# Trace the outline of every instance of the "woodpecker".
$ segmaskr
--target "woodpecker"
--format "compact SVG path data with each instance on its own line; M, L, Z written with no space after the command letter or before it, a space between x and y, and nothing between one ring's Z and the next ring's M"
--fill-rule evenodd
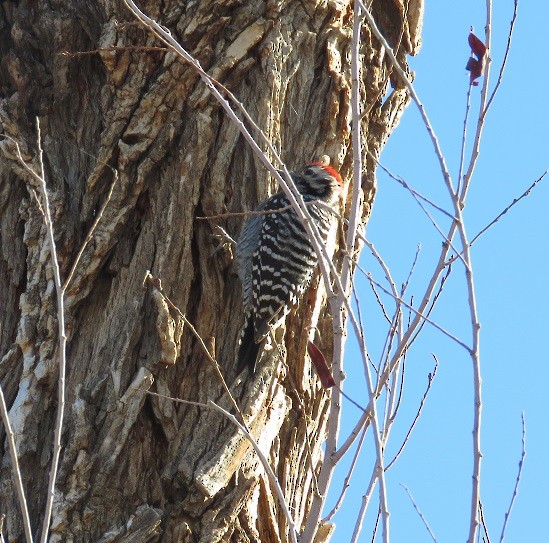
M261 203L255 211L274 211L270 213L251 215L245 221L236 246L236 256L239 276L242 284L243 305L245 312L244 326L241 333L238 357L238 372L247 366L254 372L260 345L271 329L278 327L309 284L318 262L316 253L305 229L284 193L280 191ZM329 165L317 161L306 165L301 174L289 172L305 203L318 201L333 207L339 199L342 181L338 172ZM335 216L328 210L313 204L306 206L313 222L317 225L321 238L325 242Z

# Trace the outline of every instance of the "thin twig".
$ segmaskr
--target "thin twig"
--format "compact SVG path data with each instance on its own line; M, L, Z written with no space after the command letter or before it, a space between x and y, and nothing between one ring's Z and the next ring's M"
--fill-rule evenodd
M351 478L355 467L367 432L368 426L364 426L363 430L348 471L344 481L341 489L340 494L336 503L330 512L322 519L322 523L326 523L330 521L335 515L338 511L343 503L346 493L351 483Z
M391 288L392 293L396 297L398 297L398 292L395 281L393 279L388 266L383 259L377 250L373 243L372 243L365 238L362 240L369 249L374 257L378 262L382 269L385 275L385 277Z
M428 317L430 316L436 304L442 293L447 280L453 269L451 264L446 267L446 273L441 279L437 292L433 295L432 300L428 308L424 313ZM427 321L422 321L415 332L414 336L411 337L409 341L408 348L413 344L421 332Z
M471 91L473 87L471 80L469 82L466 100L466 107L464 119L462 137L460 159L457 188L456 191L459 195L462 181L465 156L466 141L468 120L469 119Z
M293 208L292 204L273 210L259 210L239 212L229 212L215 215L207 216L197 216L196 219L199 220L210 221L235 217L245 217L257 215L264 215L277 213L281 213ZM306 202L305 205L313 205L317 202L312 201L310 202Z
M27 504L18 457L14 433L9 418L8 412L2 388L0 384L0 415L2 419L8 443L12 465L12 472L22 516L22 521L27 543L33 543L33 539L32 532ZM2 531L0 528L0 535L3 541ZM4 516L2 514L2 525Z
M161 52L166 53L171 51L171 49L165 47L145 46L109 46L101 48L86 51L78 51L74 52L66 51L61 51L59 54L62 56L70 57L83 56L95 54L99 54L103 52L137 51L154 52Z
M418 192L409 185L403 177L395 174L385 166L368 150L368 153L372 159L376 162L376 165L382 169L389 177L397 182L404 188L412 194L416 198L423 201L429 205L449 218L454 220L454 215L443 208L425 196Z
M400 293L400 296L403 297L406 291L418 261L419 255L421 251L421 244L418 244L416 248L416 252L411 266L408 275L406 279L402 285Z
M392 460L388 463L385 469L388 470L392 467L399 457L404 449L417 422L420 416L425 402L430 390L438 368L438 360L434 354L432 355L435 359L435 365L432 372L428 376L428 383L425 391L423 395L415 416L403 441L399 449Z
M521 414L522 428L522 450L520 460L519 459L518 471L512 496L510 501L509 506L506 512L499 541L499 543L503 543L504 538L506 529L511 513L513 506L517 496L523 468L526 455L526 434L525 417L524 412Z
M414 499L409 490L403 483L399 483L405 490L412 504L430 535L434 543L437 543L437 540L434 534L427 521L414 500Z
M374 524L374 526L372 530L372 534L371 543L375 543L375 541L379 524L379 521L381 513L380 509L378 507L378 512L376 516L376 520Z
M370 282L370 286L375 298L377 303L381 310L383 316L387 323L392 326L393 322L387 313L387 312L379 294L378 293L375 286L372 282ZM365 274L367 273L360 267L359 269ZM356 307L359 307L358 303Z
M491 60L490 54L491 52L491 37L492 15L492 0L486 0L485 45L487 49L487 53L485 57L484 79L481 94L476 130L467 171L463 177L463 182L460 193L458 193L458 198L461 208L464 204L472 176L480 155L480 145L486 118L485 106L487 102L489 84L490 80ZM469 543L473 543L472 539Z
M111 169L114 174L114 178L106 197L82 245L74 261L67 278L62 288L64 294L71 281L85 249L91 240L96 229L112 196L115 185L118 179L118 172L112 168Z
M279 499L279 503L285 515L287 521L290 539L294 543L298 543L296 526L291 514L282 489L275 474L266 457L261 450L259 446L250 433L244 426L240 424L234 416L210 400L208 403L209 406L223 414L227 418L244 434L251 444L265 470L270 481L274 488Z
M486 522L484 516L484 511L483 507L482 502L479 502L479 512L481 524L484 532L485 537L483 537L483 543L491 543L491 542ZM479 531L479 539L480 537L480 529Z
M530 193L541 180L548 174L547 170L528 187L526 191L516 198L500 213L486 226L482 229L474 236L470 242L470 246L483 234L491 227L496 223L513 207L521 200L530 194Z
M484 107L483 116L485 116L488 111L497 92L498 91L502 81L503 75L506 65L511 47L511 43L515 24L517 18L518 0L514 0L514 9L511 21L508 35L507 44L504 56L496 84L492 92L485 108Z

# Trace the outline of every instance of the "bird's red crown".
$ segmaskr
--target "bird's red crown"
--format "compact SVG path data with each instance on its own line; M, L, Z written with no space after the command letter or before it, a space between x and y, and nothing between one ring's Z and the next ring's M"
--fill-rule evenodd
M325 170L328 174L336 179L340 186L341 184L342 186L342 179L338 171L334 168L328 164L321 162L312 162L307 165L310 166L315 166L320 167Z

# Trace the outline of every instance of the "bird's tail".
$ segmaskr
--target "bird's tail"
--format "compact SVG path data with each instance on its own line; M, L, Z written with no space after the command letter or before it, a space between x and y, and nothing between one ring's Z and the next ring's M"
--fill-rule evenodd
M255 371L256 362L260 347L260 343L255 342L254 324L252 315L249 315L245 320L245 325L240 336L238 356L238 360L237 373L240 373L247 366L252 375Z

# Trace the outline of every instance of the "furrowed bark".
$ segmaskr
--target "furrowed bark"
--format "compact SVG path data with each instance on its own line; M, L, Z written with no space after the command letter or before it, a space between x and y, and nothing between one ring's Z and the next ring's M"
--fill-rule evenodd
M35 166L36 146L35 118L40 117L45 171L62 279L66 277L99 211L105 207L64 295L68 344L65 424L49 542L287 541L286 522L249 442L221 414L150 395L146 391L203 403L211 400L230 411L233 407L197 340L167 308L161 308L143 281L147 270L161 280L165 292L195 327L217 361L250 429L276 472L299 530L304 524L315 483L311 466L318 471L329 408L329 394L321 388L306 356L307 327L316 325L324 353L331 353L331 321L317 280L286 326L287 371L273 361L279 353L269 352L254 379L235 380L235 346L242 320L240 289L228 252L215 250L215 223L196 218L251 209L277 187L191 67L170 52L132 17L122 2L38 1L30 3L4 2L0 7L0 132L18 141L27 164ZM352 2L248 2L204 0L184 3L169 0L163 3L143 1L139 7L165 27L211 74L233 92L278 149L290 169L326 154L347 180L352 169L350 65ZM45 502L57 401L58 349L56 300L42 217L30 192L34 182L18 162L11 141L0 140L0 377L14 431L34 535L39 535ZM365 170L362 180L362 222L367 221L375 193L374 163L365 150L377 157L408 102L408 95L370 31L364 27L361 50L364 77L361 83ZM421 2L414 1L406 13L400 3L373 2L372 11L403 66L419 45ZM0 514L6 513L5 541L24 540L5 433L1 428ZM234 216L219 223L235 237L243 219ZM328 541L330 526L320 529L319 540Z

